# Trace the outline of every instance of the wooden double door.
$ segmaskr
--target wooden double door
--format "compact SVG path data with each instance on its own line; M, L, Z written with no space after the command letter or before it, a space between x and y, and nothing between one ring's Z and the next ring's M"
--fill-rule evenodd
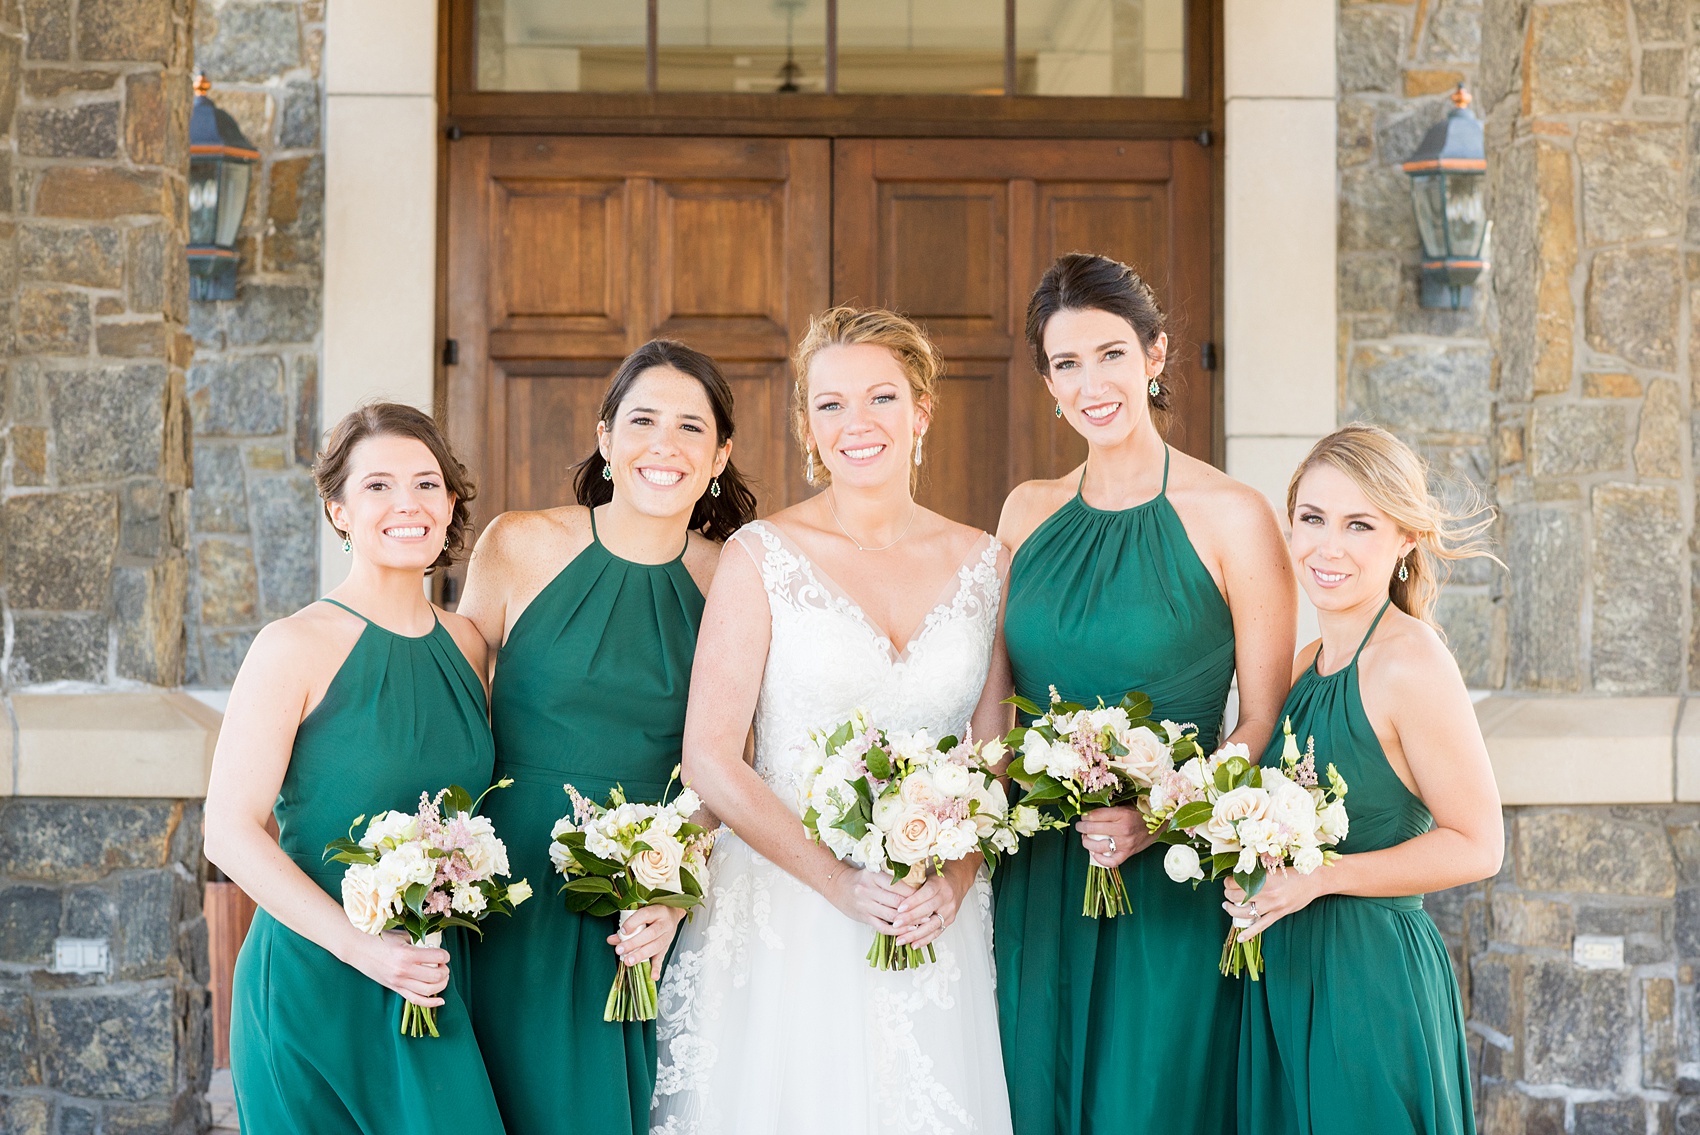
M807 495L801 451L790 434L791 352L814 314L837 302L883 306L907 313L926 328L948 360L944 389L927 442L921 499L945 514L991 530L1008 489L1024 478L1057 475L1079 461L1085 446L1053 412L1024 341L1025 309L1031 290L1054 257L1070 251L1097 251L1130 263L1151 282L1170 316L1171 365L1179 400L1170 440L1204 459L1211 457L1216 397L1200 356L1214 336L1211 162L1197 142L535 136L466 137L451 143L449 196L447 413L452 439L477 478L479 524L503 510L542 508L570 501L569 470L591 449L600 395L622 357L653 336L678 338L717 359L736 391L735 462L753 478L765 514Z

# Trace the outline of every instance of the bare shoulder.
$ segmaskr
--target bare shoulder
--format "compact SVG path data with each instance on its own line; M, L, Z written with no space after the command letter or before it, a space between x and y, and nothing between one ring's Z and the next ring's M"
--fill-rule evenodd
M1007 496L998 525L997 537L1012 554L1047 519L1071 499L1078 487L1079 473L1078 468L1061 478L1030 480L1019 485Z
M721 559L724 545L697 532L690 532L687 537L687 543L683 556L683 565L694 581L699 591L706 595L712 582Z
M1452 654L1439 634L1432 626L1394 607L1390 607L1373 642L1365 649L1360 661L1361 680L1388 692L1394 705L1433 705L1437 695L1465 692L1462 676Z
M1207 463L1177 450L1172 450L1168 495L1176 506L1184 509L1189 506L1201 513L1220 518L1224 522L1235 525L1274 519L1274 511L1268 499L1259 491Z
M330 603L315 602L288 616L269 623L258 632L240 667L245 674L264 674L267 683L282 681L302 685L312 685L321 672L339 667L367 627L365 620Z
M475 623L465 616L436 607L435 611L439 621L450 634L475 671L482 675L487 668L488 645Z
M1314 662L1322 646L1322 640L1318 638L1301 648L1294 657L1291 680L1294 684L1310 667Z
M589 509L579 504L543 510L503 512L491 521L479 538L474 556L486 555L496 561L521 562L578 544L580 548L589 543L591 536Z

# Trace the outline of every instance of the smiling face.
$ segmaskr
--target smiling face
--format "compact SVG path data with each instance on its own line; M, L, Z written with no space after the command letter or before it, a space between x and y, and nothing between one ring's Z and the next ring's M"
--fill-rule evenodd
M1306 594L1319 611L1340 611L1362 604L1378 604L1386 598L1400 559L1415 548L1415 541L1401 531L1395 521L1370 501L1358 484L1333 465L1319 462L1306 471L1297 484L1289 552Z
M687 520L712 479L724 469L731 453L731 440L718 446L716 422L707 392L699 381L673 368L657 366L638 374L608 423L598 423L598 446L612 471L615 498L645 515L659 517L684 516Z
M1149 416L1148 381L1163 369L1167 343L1166 335L1160 333L1147 356L1133 327L1122 317L1100 309L1061 309L1046 322L1042 338L1049 369L1045 384L1071 426L1092 444L1111 447L1127 439Z
M929 406L916 403L907 373L890 350L877 344L840 344L821 349L808 364L808 441L836 484L863 487L882 485L895 478L908 480L915 440L929 425Z
M441 467L428 446L413 437L379 434L360 441L349 453L341 498L328 501L328 509L335 528L348 535L358 556L379 566L405 570L429 569L443 551L456 501L445 485Z

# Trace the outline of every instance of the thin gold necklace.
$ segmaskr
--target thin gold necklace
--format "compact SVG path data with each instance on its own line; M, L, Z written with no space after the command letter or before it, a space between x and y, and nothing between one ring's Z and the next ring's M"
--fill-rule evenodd
M918 502L912 501L911 513L903 531L893 540L885 545L877 547L868 547L863 545L852 535L848 531L837 514L834 499L835 494L830 486L826 492L830 512L841 531L860 552L877 552L887 550L903 539L912 526L918 507Z

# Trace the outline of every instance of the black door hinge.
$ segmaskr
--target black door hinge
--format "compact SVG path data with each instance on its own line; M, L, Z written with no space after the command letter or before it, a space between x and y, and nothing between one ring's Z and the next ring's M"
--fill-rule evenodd
M461 128L457 125L452 125L447 128L446 133L448 140L453 141L459 141L463 136Z
M442 363L447 366L457 365L459 361L458 341L454 339L447 339L442 350Z
M1200 146L1208 148L1213 144L1214 136L1211 130L1205 129L1200 132L1195 139Z
M1210 341L1206 341L1200 347L1200 365L1204 371L1215 371L1218 366L1218 357L1216 345Z

